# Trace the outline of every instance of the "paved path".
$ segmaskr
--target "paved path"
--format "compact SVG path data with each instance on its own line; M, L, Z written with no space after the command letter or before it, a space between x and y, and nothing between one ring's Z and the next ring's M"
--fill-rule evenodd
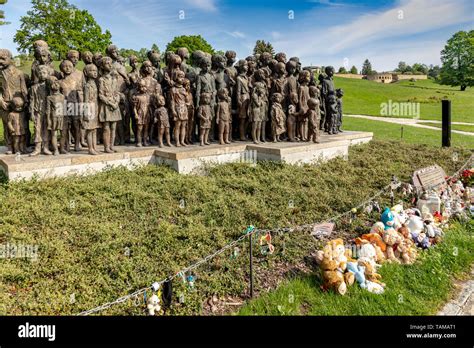
M397 124L410 126L434 130L441 131L441 128L422 124L419 122L428 123L440 124L442 121L430 120L422 120L402 118L382 117L378 116L358 115L351 115L347 114L349 115L344 115L344 117L349 117L365 119L384 122ZM474 136L473 132L462 131L458 130L451 130L452 133L462 134L463 135ZM470 125L474 126L474 123L460 122L452 122L453 125Z
M439 315L474 315L474 266L471 269L471 275L469 280L462 282L456 282L455 285L459 290L455 298L448 302L438 314Z

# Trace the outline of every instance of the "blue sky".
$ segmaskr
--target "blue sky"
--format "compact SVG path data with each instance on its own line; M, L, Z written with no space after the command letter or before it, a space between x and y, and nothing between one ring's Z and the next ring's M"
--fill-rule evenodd
M285 51L288 57L299 56L304 65L356 66L359 70L365 58L369 58L376 70L392 70L401 59L409 64L416 62L439 64L440 53L446 42L456 31L474 29L474 0L383 0L379 1L363 0L302 0L298 1L276 0L241 0L237 1L223 0L69 0L75 5L91 12L103 29L110 29L114 43L120 47L139 49L157 43L162 51L175 35L201 34L214 48L223 50L234 49L239 57L244 58L250 54L257 39L263 39L272 42L276 52ZM12 39L19 26L19 19L30 7L30 0L9 0L4 9L10 25L0 27L0 46L16 52L16 46ZM179 19L180 11L184 11L184 19Z

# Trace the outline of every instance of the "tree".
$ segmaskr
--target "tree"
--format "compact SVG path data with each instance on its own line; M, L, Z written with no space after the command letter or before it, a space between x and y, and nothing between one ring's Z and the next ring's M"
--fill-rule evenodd
M467 87L474 85L474 29L468 32L464 31L460 31L456 33L448 40L446 45L441 52L441 59L442 65L440 73L440 83L445 85L456 86L460 86L460 90L464 92Z
M273 57L275 54L274 48L270 42L266 42L263 40L257 40L253 51L254 55L259 54L266 52L271 53Z
M157 44L155 43L153 43L151 49L153 51L160 53L160 50Z
M374 73L374 70L373 72L372 67L370 61L367 59L366 59L363 64L363 66L361 72L362 75L370 75Z
M0 10L0 26L2 25L11 24L3 19L5 19L5 15L3 10ZM0 0L0 5L2 5L6 4L8 0Z
M412 64L411 73L416 74L427 74L428 72L428 67L425 65L427 64L417 63Z
M18 43L18 50L24 52L31 50L33 42L39 39L42 39L48 42L51 52L59 59L65 56L69 49L75 49L81 52L86 50L91 52L104 51L107 46L111 44L111 33L107 30L103 33L101 28L96 22L92 15L86 10L80 10L76 6L69 4L67 0L32 0L32 9L28 11L26 16L20 18L21 25L14 38L14 42Z
M428 77L430 77L436 80L439 78L441 68L438 65L434 66L431 64L428 70Z
M353 65L351 69L350 68L350 73L353 74L358 74L358 72L357 68Z
M395 71L402 73L402 74L408 71L408 68L411 68L405 63L407 62L401 61L400 61L397 68L396 67Z
M171 42L167 44L166 51L169 52L176 52L177 49L181 47L186 47L191 55L195 50L200 50L206 52L210 54L214 54L214 50L212 46L200 35L192 35L188 36L184 35L180 36L174 38Z
M348 73L346 69L346 68L341 66L338 71L339 74L346 74Z

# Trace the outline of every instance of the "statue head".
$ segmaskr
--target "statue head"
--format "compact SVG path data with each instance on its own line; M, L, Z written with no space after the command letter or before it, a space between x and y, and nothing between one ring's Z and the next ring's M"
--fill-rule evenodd
M93 56L93 62L97 67L101 67L101 61L103 57L102 53L98 52L96 52Z
M47 42L41 39L40 39L33 42L33 50L35 51L41 47L48 49L49 47Z
M314 98L310 98L307 103L308 107L312 110L316 110L319 106L319 104L320 104L318 99Z
M12 65L12 55L10 51L6 49L0 49L0 70L3 70L7 68L11 65Z
M220 54L214 54L212 57L212 66L217 70L221 70L225 69L227 62L227 61L226 57Z
M101 67L104 72L107 73L111 72L113 68L113 60L111 57L107 56L101 59Z
M255 71L257 67L257 60L255 56L247 56L246 59L248 63L248 72L249 74L253 74Z
M272 60L272 56L271 53L267 52L262 52L264 53L260 54L259 61L260 59L260 64L263 68L264 67L268 66L271 60Z
M283 98L282 94L278 93L274 93L274 95L273 93L271 99L273 103L281 103L283 99Z
M286 63L286 70L289 76L290 75L294 75L296 71L297 67L297 65L295 61L294 61L291 60Z
M86 51L81 54L81 58L85 65L92 64L93 62L93 55L90 51Z
M80 58L80 55L78 51L76 50L69 50L66 55L67 59L71 61L72 62L74 67L75 67Z
M48 85L50 91L54 93L60 91L60 83L58 79L54 76L50 76L47 81L47 85Z
M67 76L71 74L74 70L74 68L73 64L70 60L66 59L67 60L63 60L60 65L60 69L63 74Z
M130 66L134 69L137 68L138 61L138 57L134 56L136 55L131 55L129 58L129 62Z
M309 85L309 93L311 98L319 98L320 94L320 90L315 85L311 85L310 87Z
M244 59L242 59L238 61L236 65L236 68L240 75L241 74L246 74L248 70L248 64L246 60Z
M179 86L183 86L184 84L185 79L185 75L184 71L181 70L177 70L176 72L175 79L175 83Z
M220 88L218 92L218 96L219 100L223 101L227 101L228 99L228 90L225 88Z
M209 72L209 71L211 67L211 59L209 59L205 54L200 61L200 67L202 71L202 72L206 73Z
M40 65L47 64L51 62L51 55L49 49L46 47L40 47L36 49L34 55L35 59L39 62Z
M286 64L286 54L284 52L280 52L275 55L275 59L279 62Z
M325 67L325 72L328 77L332 77L334 75L335 71L334 67L330 66L326 66L328 67Z
M11 109L14 111L19 112L23 111L25 102L24 101L22 97L13 97L11 101Z
M211 93L203 92L200 96L200 101L201 105L209 105L211 101Z
M145 76L149 76L153 75L154 71L154 68L152 62L148 60L147 60L145 61L144 61L140 69L141 74Z
M154 67L159 67L160 65L161 57L160 53L154 50L152 50L147 52L147 57Z
M204 56L205 56L203 51L199 50L197 50L193 52L191 56L192 56L192 64L195 66L199 67L201 66L201 62Z
M111 44L113 45L109 45L106 49L106 53L108 57L112 58L113 61L115 61L119 60L119 51L117 47L118 46Z
M137 87L138 91L142 93L146 93L147 91L147 84L145 80L143 79L139 79L137 83Z
M281 62L278 62L275 67L275 71L279 76L283 76L285 74L286 70L286 68L285 63Z
M257 69L254 74L254 77L256 81L260 82L264 81L267 77L266 71L263 69Z
M170 52L169 56L167 51L166 58L167 56L167 65L173 68L176 68L180 66L182 62L182 61L181 57L177 54Z
M190 58L189 57L189 52L188 48L184 47L181 47L176 50L176 54L180 56L180 57L183 62Z
M98 68L93 64L87 64L84 69L84 73L87 78L93 79L97 79L98 75Z
M290 61L294 61L296 64L296 69L295 74L299 74L299 73L301 70L301 63L299 57L292 57L291 56Z
M338 98L342 98L344 95L344 91L341 89L336 89L336 95Z
M229 50L225 52L225 56L227 60L227 66L231 66L235 63L236 57L236 52L231 50Z
M43 82L47 80L50 74L50 72L47 66L45 65L42 65L38 66L38 80L41 82Z
M157 99L157 103L159 107L161 107L165 106L165 102L166 104L164 96L160 94L161 95L158 95Z
M309 83L311 79L311 75L309 71L308 70L304 70L300 72L299 76L299 80L300 84L307 84Z

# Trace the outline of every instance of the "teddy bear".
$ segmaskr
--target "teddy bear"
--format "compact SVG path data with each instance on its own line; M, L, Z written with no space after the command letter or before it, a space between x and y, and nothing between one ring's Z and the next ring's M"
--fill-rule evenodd
M379 263L383 262L385 260L385 256L384 252L386 251L386 245L383 241L382 237L377 233L367 233L369 234L364 234L360 237L357 237L355 240L356 245L360 246L364 244L369 243L373 245L375 249L375 261Z
M408 238L411 239L410 229L407 227L405 223L401 225L401 227L396 231L399 232L404 238Z
M428 249L430 246L431 248L431 243L428 237L424 232L412 232L411 235L414 242L416 246L421 248L424 249Z
M345 255L345 250L342 239L336 239L328 242L322 251L318 251L315 258L321 269L323 278L323 289L326 290L333 289L338 293L342 295L346 293L348 285L352 285L355 279L353 274L349 272L346 272L347 262L347 258Z
M381 279L381 275L377 273L376 269L373 264L372 264L366 260L363 260L359 259L358 262L359 265L364 267L365 271L364 272L366 280L380 284L381 286L385 286L385 284L381 283L380 280Z
M370 233L376 233L380 235L381 236L383 236L383 233L385 229L385 226L383 222L376 222L371 228Z
M395 222L395 218L390 208L386 207L381 215L381 220L384 225L384 229L386 230L390 228L394 228Z
M417 251L413 241L412 240L408 238L404 238L398 246L396 251L395 253L396 257L402 260L402 263L407 264L412 264L415 260L417 256Z
M154 316L155 314L159 314L161 311L160 299L159 298L156 294L153 294L152 296L148 298L147 303L147 307L149 315Z
M386 258L388 262L393 262L400 263L400 261L396 256L394 252L403 239L403 236L397 232L392 228L390 228L385 231L383 239L387 246L386 251Z
M365 274L366 270L365 266L363 266L357 262L348 262L347 267L348 271L354 274L356 280L360 287L372 293L379 294L384 293L384 288L381 284L367 280Z

